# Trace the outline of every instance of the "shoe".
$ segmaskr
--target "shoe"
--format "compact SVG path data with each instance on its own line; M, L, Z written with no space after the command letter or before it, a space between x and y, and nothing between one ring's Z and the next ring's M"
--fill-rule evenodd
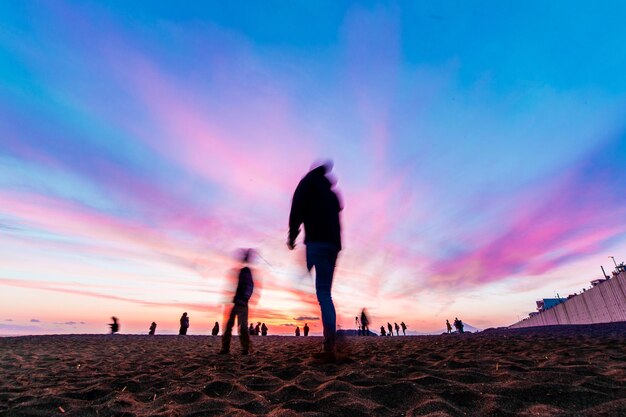
M219 352L219 354L223 355L225 354L229 354L229 350L221 349Z

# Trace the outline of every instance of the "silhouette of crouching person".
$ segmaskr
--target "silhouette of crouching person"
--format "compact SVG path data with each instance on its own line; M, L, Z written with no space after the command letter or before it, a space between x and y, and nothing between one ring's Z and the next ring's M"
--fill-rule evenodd
M240 340L242 348L242 354L247 355L250 350L250 335L248 329L248 303L252 295L254 289L253 276L248 264L251 260L252 253L252 249L245 250L241 260L243 266L239 272L238 281L236 292L233 300L234 304L224 329L222 340L222 347L219 353L224 354L229 353L233 327L235 322L235 318L237 318L239 329Z

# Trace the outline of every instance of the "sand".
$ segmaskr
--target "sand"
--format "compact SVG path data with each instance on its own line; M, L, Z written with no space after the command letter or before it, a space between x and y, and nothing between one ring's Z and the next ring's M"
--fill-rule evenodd
M318 363L309 356L320 348L320 337L253 337L254 353L241 357L238 340L233 340L232 356L218 355L220 337L202 336L167 336L85 335L0 338L0 416L151 416L270 415L419 416L626 416L626 324L488 331L478 334L407 337L347 337L343 345L346 357L333 364Z

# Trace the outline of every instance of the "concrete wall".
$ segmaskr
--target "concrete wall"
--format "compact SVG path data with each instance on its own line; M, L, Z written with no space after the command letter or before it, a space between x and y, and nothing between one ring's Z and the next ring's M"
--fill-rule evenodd
M609 280L604 281L592 288L556 306L541 312L537 315L525 319L510 326L510 328L515 328L541 326L565 324L587 324L626 321L626 272L622 272Z

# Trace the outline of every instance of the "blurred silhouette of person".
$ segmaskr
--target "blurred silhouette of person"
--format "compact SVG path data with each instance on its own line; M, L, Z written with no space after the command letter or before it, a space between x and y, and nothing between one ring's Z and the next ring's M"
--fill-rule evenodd
M255 336L259 336L261 332L261 324L262 323L258 322L254 329L254 334Z
M334 271L338 254L341 249L341 232L339 214L342 209L339 199L333 190L333 183L325 176L333 170L332 162L328 161L322 165L316 166L299 182L293 196L289 219L289 233L287 245L290 250L295 249L295 242L300 230L300 225L304 223L307 267L309 271L315 266L315 282L317 299L320 306L322 319L324 340L322 353L314 356L330 361L335 360L336 340L336 313L331 294Z
M446 320L447 333L450 334L452 331L452 327L450 323L449 324L449 320Z
M219 333L219 323L216 321L214 326L212 330L212 334L213 336L217 336Z
M381 336L386 336L386 332L384 326L381 326L380 331Z
M360 321L358 316L355 316L355 325L357 329L357 335L359 335L360 336L362 332Z
M387 336L393 336L393 328L392 326L388 321L387 325L388 331Z
M263 336L267 336L268 332L268 328L265 323L262 323L261 330L261 335Z
M300 336L300 328L298 327L296 327L295 332L295 336Z
M157 325L155 322L152 322L150 327L149 330L149 335L154 335Z
M464 333L464 325L462 321L463 320L458 320L458 327L459 333Z
M362 335L365 336L369 335L369 320L367 316L366 310L367 309L363 308L361 314L360 320L362 328Z
M305 323L303 330L304 335L305 337L308 336L310 328L309 327L307 323Z
M403 333L404 336L406 336L406 331L407 327L405 323L403 322L401 322L400 326L401 326Z
M119 324L118 318L114 316L111 317L111 318L113 322L109 324L111 332L111 334L115 334L115 333L119 332L120 325Z
M222 348L219 354L225 354L229 353L233 327L235 322L235 317L238 320L240 340L243 355L247 355L250 350L250 334L248 330L248 303L252 295L254 288L254 283L251 270L248 265L252 260L252 249L243 250L241 261L241 268L239 272L237 288L233 300L233 305L222 336ZM254 330L251 323L250 330Z
M251 323L248 330L249 334L250 335L254 335L254 327L253 323Z
M179 335L186 335L189 327L189 317L187 316L187 312L184 312L180 319L180 324Z
M396 335L399 336L399 332L400 328L398 324L395 322L394 321L395 332L396 330Z

